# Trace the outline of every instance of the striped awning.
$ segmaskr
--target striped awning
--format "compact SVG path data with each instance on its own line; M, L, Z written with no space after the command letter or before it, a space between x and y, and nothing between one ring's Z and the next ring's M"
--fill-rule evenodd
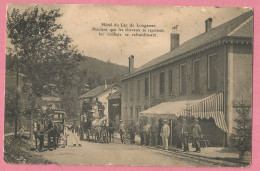
M200 119L207 118L205 119L213 118L217 127L218 127L223 131L228 133L228 129L225 120L223 109L224 102L223 99L223 93L218 93L220 94L214 94L205 98L197 100L182 101L170 102L164 102L148 109L140 113L140 116L148 116L158 118L167 118L172 119L181 116L193 116L196 118L202 118Z

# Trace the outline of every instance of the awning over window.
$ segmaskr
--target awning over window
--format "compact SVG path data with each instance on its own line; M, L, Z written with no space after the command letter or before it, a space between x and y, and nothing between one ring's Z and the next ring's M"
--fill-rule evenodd
M146 110L141 112L139 116L146 116L165 119L173 119L180 116L193 116L196 118L207 118L205 119L213 118L215 121L217 127L218 127L225 132L229 132L228 131L225 120L223 110L223 93L219 93L221 94L214 94L205 98L196 100L181 101L171 102L164 102L157 105Z

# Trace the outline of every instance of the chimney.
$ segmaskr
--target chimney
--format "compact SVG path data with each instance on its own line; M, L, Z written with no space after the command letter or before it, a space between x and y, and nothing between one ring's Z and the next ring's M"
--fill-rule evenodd
M134 57L132 54L129 58L129 74L133 72L134 70Z
M170 38L171 42L170 45L170 49L171 51L178 47L179 45L179 39L180 35L177 33L178 25L174 25L176 26L172 27L172 32Z
M178 47L179 45L179 36L180 38L179 34L175 33L171 33L171 44L170 45L171 51Z
M212 27L212 18L208 18L205 22L205 32L208 32Z

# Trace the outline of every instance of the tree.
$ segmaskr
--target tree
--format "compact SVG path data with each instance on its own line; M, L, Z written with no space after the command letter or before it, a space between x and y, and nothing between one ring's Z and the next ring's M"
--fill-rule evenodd
M13 9L13 11L7 15L7 34L13 46L13 49L19 60L19 70L26 75L23 80L28 86L25 90L30 93L31 105L31 127L36 104L35 105L36 98L40 97L44 93L54 93L61 94L70 87L67 86L74 80L77 79L78 67L78 63L83 59L81 54L77 51L75 46L72 45L72 40L66 35L62 33L62 26L56 22L57 18L61 17L62 15L58 9L47 11L36 6L33 9L27 9L22 13L17 9Z
M17 99L17 91L15 87L11 86L9 87L7 87L5 93L6 97L5 95L5 123L7 123L7 121L10 125L14 124L14 120L12 119L15 117L15 113L16 114L20 111L20 107L21 107L19 104L18 109L16 105L14 105L14 101L15 103ZM19 98L18 100L20 100L20 95Z
M243 100L236 102L237 104L233 105L236 107L236 111L238 115L238 117L234 120L236 123L237 124L235 128L234 128L236 132L235 138L236 142L236 146L235 146L240 152L242 158L246 152L249 151L249 152L251 151L252 137L252 124L251 109L251 105L248 105L246 101L242 99Z

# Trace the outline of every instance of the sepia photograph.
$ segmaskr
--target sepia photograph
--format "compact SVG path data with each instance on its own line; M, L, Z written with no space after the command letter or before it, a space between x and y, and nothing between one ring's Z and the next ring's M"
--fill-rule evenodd
M250 167L252 156L253 52L254 24L254 12L252 8L242 7L184 6L99 5L73 4L21 4L11 3L7 5L6 24L5 106L4 113L4 160L7 164L72 165L152 166L187 167Z

